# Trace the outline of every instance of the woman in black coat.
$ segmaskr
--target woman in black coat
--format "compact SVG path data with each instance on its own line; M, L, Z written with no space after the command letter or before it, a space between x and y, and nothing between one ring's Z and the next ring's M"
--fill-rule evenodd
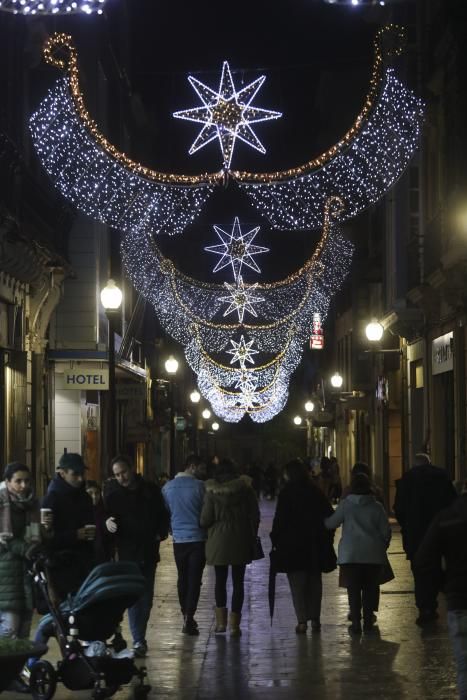
M297 620L296 633L301 634L306 633L308 620L310 620L312 630L319 631L322 593L322 573L336 569L336 558L333 547L333 532L326 531L323 520L333 513L332 506L319 488L312 483L305 466L299 459L286 464L284 471L285 485L279 495L270 538L273 546L272 563L277 571L287 573Z

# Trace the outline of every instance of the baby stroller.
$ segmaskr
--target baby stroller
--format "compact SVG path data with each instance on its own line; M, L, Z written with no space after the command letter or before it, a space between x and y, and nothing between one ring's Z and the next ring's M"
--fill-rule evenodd
M45 637L56 636L59 644L62 657L56 668L45 659L38 660L31 666L29 684L33 700L49 700L53 697L58 682L62 682L70 690L92 690L93 700L100 700L111 697L121 686L130 682L136 676L140 682L134 688L134 700L144 700L151 687L145 683L146 669L135 665L133 658L119 658L112 646L106 643L117 631L126 609L134 604L144 591L145 581L136 564L129 562L112 562L101 564L93 569L75 595L71 596L57 607L52 601L48 589L46 557L37 557L33 567L34 580L46 602L49 612L40 622L40 629ZM90 655L93 649L97 649L98 654Z

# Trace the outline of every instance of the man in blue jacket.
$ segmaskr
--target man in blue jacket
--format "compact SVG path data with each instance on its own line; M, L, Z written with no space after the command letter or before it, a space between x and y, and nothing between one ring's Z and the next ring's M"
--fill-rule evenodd
M198 635L198 626L194 617L197 608L200 592L202 577L205 564L205 547L206 533L199 525L205 490L204 483L196 478L203 461L195 455L190 455L186 461L184 470L177 473L174 479L165 484L162 491L171 519L171 527L173 538L174 555L178 573L178 580L177 584L179 600L184 622L182 631L189 635Z

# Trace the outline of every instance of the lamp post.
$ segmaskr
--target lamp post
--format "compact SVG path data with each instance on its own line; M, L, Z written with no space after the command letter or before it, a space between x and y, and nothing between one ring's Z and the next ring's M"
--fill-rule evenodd
M172 355L165 361L165 369L170 378L169 383L169 417L170 425L169 423L170 431L170 462L169 466L171 479L175 474L175 437L176 439L175 425L174 388L174 383L173 379L178 369L179 363Z
M341 376L339 372L335 372L331 377L330 381L333 388L335 389L339 389L342 387L343 383L343 379L342 374Z
M306 453L307 459L311 459L312 443L312 424L313 426L312 418L310 414L314 411L314 404L311 400L307 400L304 406L306 413L306 424L307 428L306 445Z
M116 285L113 279L109 279L106 286L102 290L100 296L102 304L104 308L108 323L108 358L109 380L108 403L107 407L106 438L107 459L104 461L107 465L116 453L117 438L116 411L115 365L115 327L114 323L122 302L122 292Z
M194 406L194 420L195 424L193 434L193 449L195 454L198 454L199 450L198 429L198 422L199 418L198 407L201 397L200 393L196 389L190 393L190 399Z

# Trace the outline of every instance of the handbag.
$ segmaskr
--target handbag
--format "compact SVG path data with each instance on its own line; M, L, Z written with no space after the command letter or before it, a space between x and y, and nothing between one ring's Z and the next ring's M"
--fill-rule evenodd
M252 560L259 560L265 557L263 548L261 540L259 536L256 536L253 542L253 551Z

